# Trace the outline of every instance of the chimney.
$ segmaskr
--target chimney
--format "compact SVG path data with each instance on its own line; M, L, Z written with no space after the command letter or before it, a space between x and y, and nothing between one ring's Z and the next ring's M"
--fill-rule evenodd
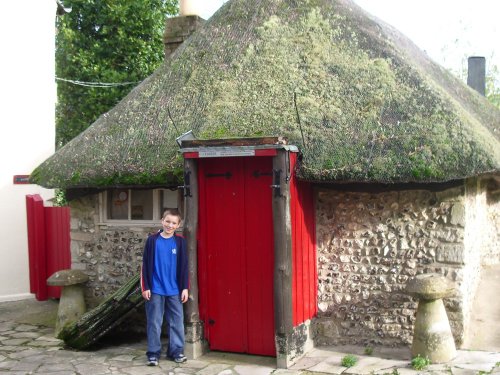
M163 37L165 58L167 58L187 39L199 28L205 23L205 20L198 15L200 7L198 3L202 0L180 0L180 15L177 17L167 18Z
M199 16L201 11L201 1L203 0L180 0L179 7L180 13L179 11L180 16L190 16L194 15Z
M485 58L478 56L473 56L468 58L468 70L467 85L474 89L482 95L485 96Z

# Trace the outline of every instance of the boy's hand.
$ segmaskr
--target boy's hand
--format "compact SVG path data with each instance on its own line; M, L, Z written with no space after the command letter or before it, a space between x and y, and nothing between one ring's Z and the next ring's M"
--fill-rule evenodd
M181 296L181 302L183 303L187 302L188 298L188 289L184 289L183 291L182 289Z
M142 292L142 295L145 300L149 301L151 297L151 292L150 290L146 290Z

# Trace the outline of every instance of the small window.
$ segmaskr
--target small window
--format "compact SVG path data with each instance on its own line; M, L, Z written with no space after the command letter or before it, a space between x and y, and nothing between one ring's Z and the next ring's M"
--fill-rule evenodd
M131 208L131 220L153 220L153 191L149 190L140 190L136 191L132 191Z
M160 189L148 190L124 189L114 189L106 191L102 196L102 221L107 222L118 222L122 223L125 221L136 222L156 222L160 220L165 209L170 208L179 208L179 201L180 195L177 190Z
M128 218L129 193L128 190L113 190L108 192L108 196L107 205L108 209L107 214L108 212L107 218L113 220L127 220Z

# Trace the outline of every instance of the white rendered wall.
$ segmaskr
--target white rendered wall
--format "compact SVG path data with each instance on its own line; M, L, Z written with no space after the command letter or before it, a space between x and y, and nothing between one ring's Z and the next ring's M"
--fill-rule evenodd
M2 51L0 62L0 70L2 77L0 108L0 154L1 158L0 183L0 301L6 301L33 297L29 289L29 273L25 195L30 194L39 194L45 199L53 198L53 191L34 185L13 185L13 175L27 175L54 152L55 122L54 115L56 96L54 57L56 1L52 0L25 0L23 1L0 1L0 39Z

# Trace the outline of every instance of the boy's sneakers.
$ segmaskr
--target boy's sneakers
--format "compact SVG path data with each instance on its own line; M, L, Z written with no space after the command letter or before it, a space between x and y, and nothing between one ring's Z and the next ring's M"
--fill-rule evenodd
M177 363L183 363L187 361L187 357L183 354L182 353L180 354L175 357L174 356L174 361Z
M158 366L159 362L157 358L153 357L149 357L147 361L147 366Z

